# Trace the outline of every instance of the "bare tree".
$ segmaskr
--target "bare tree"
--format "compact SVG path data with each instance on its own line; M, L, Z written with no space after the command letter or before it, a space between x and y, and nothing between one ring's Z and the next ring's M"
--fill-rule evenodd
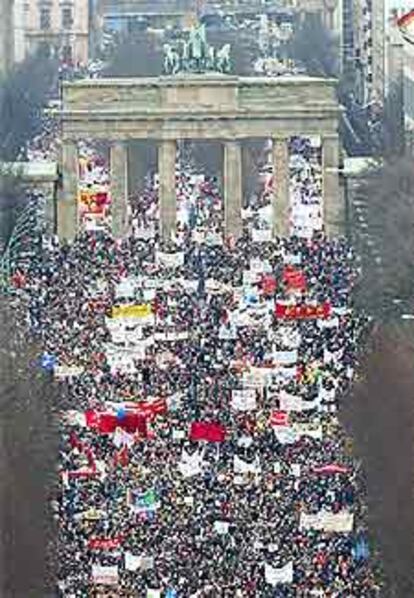
M411 157L398 157L385 161L383 165L370 171L356 193L364 200L366 228L367 233L371 235L377 251L374 264L368 260L360 285L362 299L378 306L391 296L411 298L414 290L414 266L412 257L414 253L414 164Z
M114 49L104 73L105 76L114 77L140 77L161 76L163 67L163 53L162 42L150 32L146 31L142 31L137 35L132 35L122 38Z
M43 110L57 77L58 63L53 60L45 59L34 55L17 67L0 83L0 161L15 162L28 141L41 131L43 120Z
M26 332L17 326L17 305L4 298L0 300L0 327L2 342L0 357L0 429L1 451L0 464L2 481L0 495L1 521L1 567L0 592L2 596L34 597L53 595L53 570L48 557L52 535L50 514L48 510L48 501L54 477L55 465L58 452L57 436L52 410L56 400L49 376L42 373L38 367L38 349L35 344L27 341Z
M302 24L295 29L295 33L290 43L290 55L299 65L303 65L309 75L332 77L338 75L339 68L339 46L338 41L331 32L324 27L320 19L315 15L307 14Z
M351 395L344 401L341 417L354 441L356 455L363 460L366 477L370 525L375 545L379 548L384 566L387 583L383 595L389 598L397 598L414 595L414 579L412 575L412 564L414 560L414 520L412 516L414 504L414 455L413 451L414 409L412 398L412 382L414 375L414 353L412 329L393 324L383 326L376 331L365 349L359 380Z

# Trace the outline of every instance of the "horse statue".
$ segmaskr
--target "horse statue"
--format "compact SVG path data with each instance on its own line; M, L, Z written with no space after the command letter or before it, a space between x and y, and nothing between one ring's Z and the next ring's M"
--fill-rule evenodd
M230 52L231 48L230 44L225 44L217 53L217 65L219 72L224 73L229 73L231 69Z

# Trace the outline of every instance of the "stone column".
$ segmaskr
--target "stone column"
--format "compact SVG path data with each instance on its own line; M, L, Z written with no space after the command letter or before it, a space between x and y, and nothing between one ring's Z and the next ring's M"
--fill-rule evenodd
M128 179L127 156L127 146L121 142L114 142L110 148L110 170L111 192L112 229L114 237L119 238L124 236L127 230L128 222L127 223L128 213Z
M273 171L272 220L273 236L286 236L289 234L290 226L289 220L290 216L289 178L289 156L288 139L280 137L273 137Z
M58 235L60 239L72 240L76 236L78 221L78 204L77 200L78 190L78 152L77 143L73 141L64 141L62 148L62 191L58 207Z
M160 230L161 236L164 241L169 241L176 231L177 209L175 178L176 152L176 140L165 140L160 142L158 153L159 191L160 217Z
M344 234L345 214L345 209L342 192L340 192L339 177L339 139L337 135L322 137L322 158L323 180L323 204L324 224L326 235L331 238Z
M145 175L147 174L148 166L148 158L145 146L145 141L137 140L132 140L128 142L128 189L130 194L141 192L144 186Z
M232 236L236 239L240 237L242 233L242 176L241 145L236 141L226 141L224 144L224 201L225 223L225 233Z

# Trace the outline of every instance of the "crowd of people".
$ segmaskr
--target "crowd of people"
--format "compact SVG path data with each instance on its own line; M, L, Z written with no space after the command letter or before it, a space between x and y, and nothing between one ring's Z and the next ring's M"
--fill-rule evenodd
M70 245L49 238L41 255L14 279L16 298L27 306L27 320L43 351L38 362L60 387L60 413L59 488L51 504L57 527L56 565L58 594L68 598L88 595L150 597L252 596L366 598L379 596L381 584L369 542L363 479L338 418L338 406L355 376L358 345L368 322L352 310L352 289L357 276L355 256L344 239L326 240L320 222L312 232L282 239L269 237L269 230L257 227L260 200L244 211L244 232L238 240L223 235L223 205L217 181L194 171L189 163L177 164L178 234L166 243L158 238L157 177L149 177L144 191L131 202L131 228L124 239L114 239L106 229L85 226ZM292 187L303 205L313 204L319 187L313 144L292 140ZM83 149L83 185L105 182L105 164Z

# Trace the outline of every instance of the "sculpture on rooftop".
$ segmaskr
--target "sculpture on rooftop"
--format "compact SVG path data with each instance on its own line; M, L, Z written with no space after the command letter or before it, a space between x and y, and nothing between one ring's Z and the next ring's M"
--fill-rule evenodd
M216 72L226 74L231 72L230 44L226 44L219 50L208 44L206 37L205 24L199 24L191 30L188 41L184 40L179 40L176 48L168 44L164 44L164 73L168 75L174 75L180 73L197 73Z

